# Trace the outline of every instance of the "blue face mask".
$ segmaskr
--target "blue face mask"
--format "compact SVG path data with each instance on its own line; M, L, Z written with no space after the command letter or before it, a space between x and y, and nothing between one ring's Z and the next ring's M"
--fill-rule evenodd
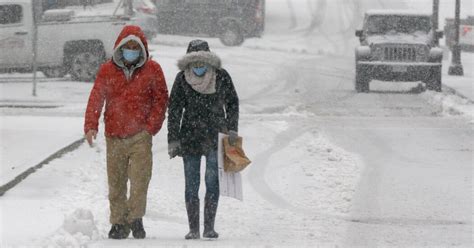
M202 66L204 67L194 67L192 68L193 72L195 75L200 77L204 75L207 72L208 68L207 66Z
M140 54L140 50L123 49L123 58L128 62L134 62L139 58Z

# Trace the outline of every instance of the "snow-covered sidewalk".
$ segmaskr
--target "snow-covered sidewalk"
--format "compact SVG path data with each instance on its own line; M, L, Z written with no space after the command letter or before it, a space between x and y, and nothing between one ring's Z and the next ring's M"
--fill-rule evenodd
M0 186L6 184L20 174L44 160L54 153L82 137L82 118L74 117L55 117L33 116L0 116Z
M0 130L0 186L6 184L20 174L43 161L51 155L82 137L83 109L87 100L86 96L93 84L76 83L63 80L52 80L48 81L40 75L37 90L38 96L32 97L32 91L31 74L2 74L0 78Z
M463 97L468 99L474 103L474 71L473 73L474 65L474 53L463 52L461 56L462 58L461 62L463 66L464 72L464 76L451 76L447 74L447 70L451 64L451 53L449 57L449 60L445 60L445 63L443 64L445 73L443 76L443 84L456 91L456 93Z

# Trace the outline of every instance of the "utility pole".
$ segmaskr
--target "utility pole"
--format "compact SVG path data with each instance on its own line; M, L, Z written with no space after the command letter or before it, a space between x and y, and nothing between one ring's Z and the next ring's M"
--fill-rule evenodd
M32 62L33 76L33 85L32 94L33 96L37 96L37 62L38 44L37 46L38 40L38 28L37 24L40 20L43 11L42 8L42 2L40 1L32 1L33 20L32 41L33 58Z
M452 58L451 65L449 68L448 74L451 75L459 76L463 76L463 67L461 63L461 51L459 42L460 32L460 0L456 0L455 13L454 25L455 31L455 44L453 45L452 52Z
M436 34L436 33L439 28L439 0L433 0L433 4L432 19L433 30L435 31L435 36ZM439 41L438 37L436 37L435 42L438 47L439 45Z
M133 16L133 0L125 0L126 5L125 14L131 17Z

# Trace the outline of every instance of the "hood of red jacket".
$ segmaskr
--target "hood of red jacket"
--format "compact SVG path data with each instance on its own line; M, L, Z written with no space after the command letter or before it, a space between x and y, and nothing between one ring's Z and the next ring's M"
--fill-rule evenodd
M149 57L148 44L144 33L140 27L139 26L131 25L126 25L122 30L117 39L114 46L114 49L117 49L121 42L127 37L132 35L138 37L145 48L147 57Z

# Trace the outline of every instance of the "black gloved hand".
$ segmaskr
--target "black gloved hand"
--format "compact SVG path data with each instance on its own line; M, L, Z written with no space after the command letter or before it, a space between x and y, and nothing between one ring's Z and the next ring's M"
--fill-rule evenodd
M235 146L237 143L238 135L237 131L234 131L232 130L228 132L228 137L229 143L231 146Z
M168 152L170 159L171 159L179 155L181 155L181 150L180 143L179 141L175 141L168 144Z

